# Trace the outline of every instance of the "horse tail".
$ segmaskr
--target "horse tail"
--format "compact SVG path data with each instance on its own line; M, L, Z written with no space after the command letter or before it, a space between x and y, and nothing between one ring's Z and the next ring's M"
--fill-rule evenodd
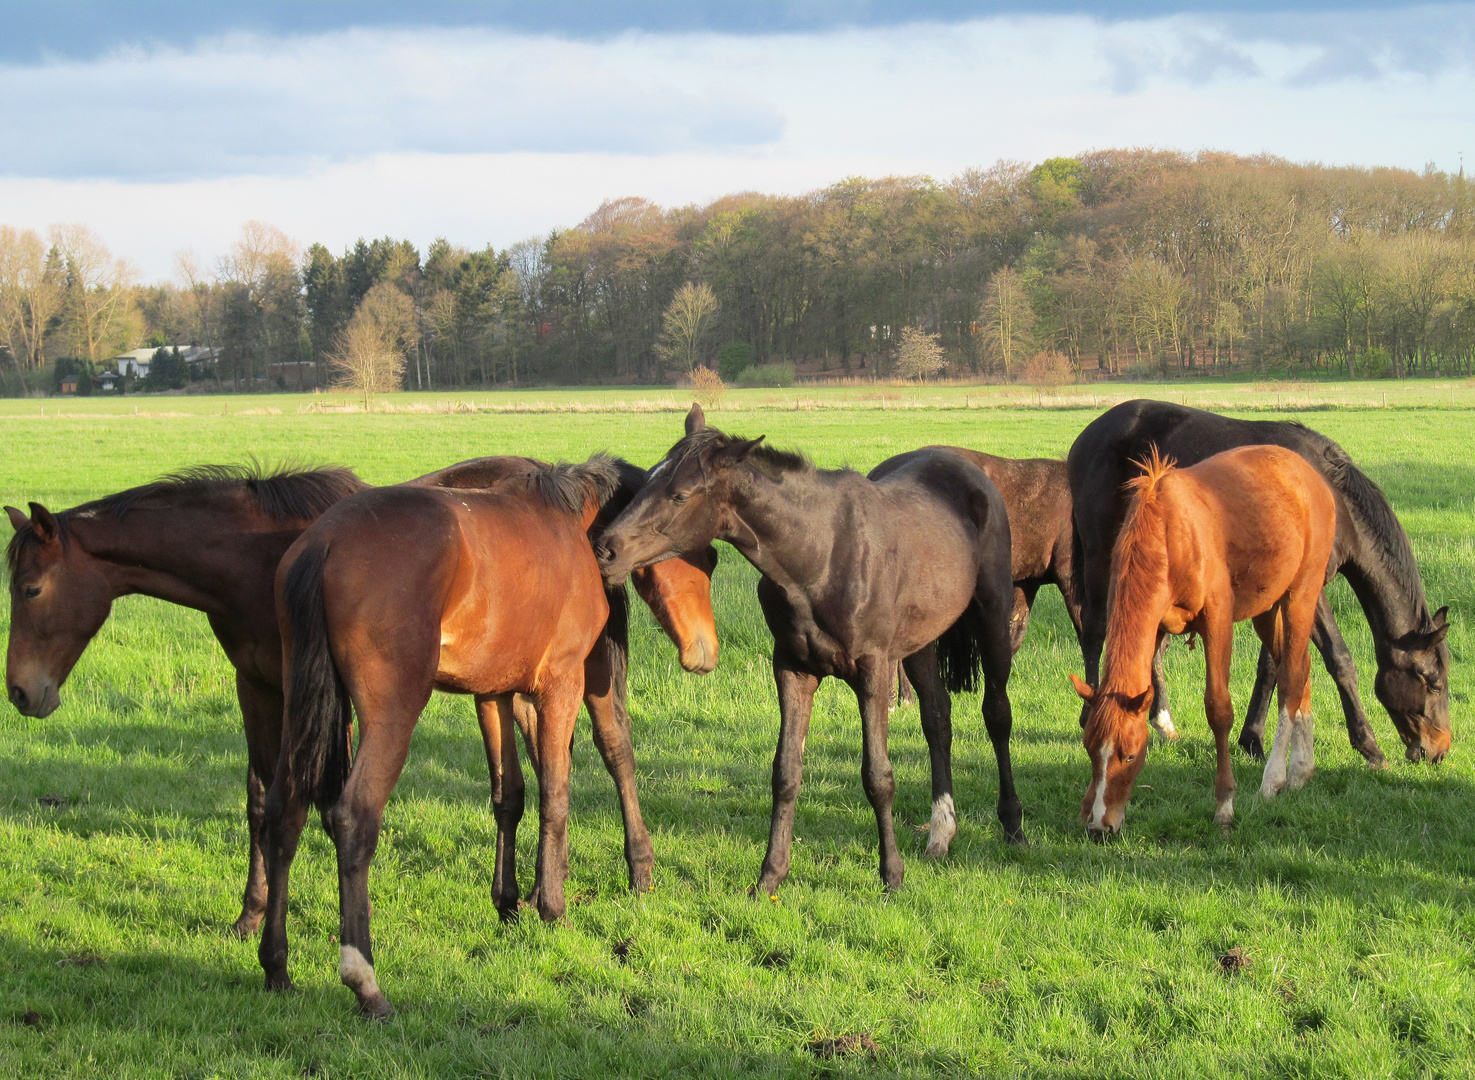
M628 696L627 678L629 643L629 600L626 586L605 588L609 611L605 634L610 661L612 684L617 701L623 704Z
M1142 470L1139 476L1129 479L1124 486L1129 490L1136 492L1138 504L1150 502L1156 495L1160 481L1177 466L1175 459L1161 454L1156 443L1149 444L1148 453L1140 459L1133 459L1132 463Z
M958 620L937 639L936 650L940 678L949 694L977 691L984 655L984 645L987 635L982 608L976 599L971 601Z
M341 795L351 765L348 746L351 714L349 697L331 653L323 595L323 575L329 548L317 543L304 550L287 572L282 596L293 639L288 663L292 688L287 703L287 723L291 741L287 750L289 774L295 787L325 812Z

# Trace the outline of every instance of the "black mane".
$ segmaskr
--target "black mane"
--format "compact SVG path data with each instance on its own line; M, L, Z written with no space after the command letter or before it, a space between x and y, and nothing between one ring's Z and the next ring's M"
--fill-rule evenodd
M270 470L254 460L250 464L193 466L161 477L153 482L128 489L53 514L62 543L69 543L71 518L81 516L122 518L145 501L157 498L204 501L235 492L245 492L265 514L278 521L314 519L341 499L368 487L351 470L336 466L313 468L287 464ZM7 564L13 576L21 552L37 541L33 530L25 529L12 536L6 551Z
M714 454L731 446L748 441L735 436L730 436L714 428L704 428L683 437L668 454L666 459L674 470L696 455L704 464ZM784 474L802 473L811 474L818 471L810 459L801 453L776 449L763 442L748 453L746 458L772 479L778 479Z
M621 487L621 474L618 460L605 452L598 452L584 463L572 464L563 462L553 465L542 465L531 474L529 480L530 486L548 507L576 516L582 511L592 492L599 506L604 507Z
M1407 597L1418 602L1424 621L1428 619L1421 576L1406 533L1396 516L1386 496L1376 483L1358 468L1337 443L1328 440L1324 451L1327 478L1344 497L1349 509L1358 521L1370 534L1383 567L1389 572Z

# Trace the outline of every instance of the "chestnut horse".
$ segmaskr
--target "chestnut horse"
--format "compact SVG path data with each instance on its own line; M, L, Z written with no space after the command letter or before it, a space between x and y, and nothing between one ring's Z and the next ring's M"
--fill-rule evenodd
M139 593L202 610L234 669L247 746L248 871L241 912L231 929L243 938L256 931L265 910L266 892L260 838L266 791L275 770L283 709L280 641L273 588L276 567L287 548L328 506L368 486L347 469L284 469L266 474L258 467L200 466L54 514L35 502L29 515L7 506L15 532L7 551L12 596L6 682L9 700L26 716L46 717L60 704L60 688L120 597ZM625 818L632 888L649 885L650 839L639 819L625 699L626 636L624 593L610 593L612 617L604 639L616 677L611 695L587 697L596 744L616 784ZM716 557L709 548L687 563L666 563L635 579L636 588L678 647L686 670L710 670L717 657L708 583ZM464 462L411 482L441 487L487 487L538 468L538 463L522 457L491 457ZM601 512L607 518L624 506L644 481L643 470L620 461L621 491Z
M998 491L981 470L950 450L920 450L887 459L865 476L850 470L819 470L802 457L709 429L698 405L687 416L685 435L650 472L648 483L595 544L607 581L618 582L633 569L725 539L762 573L757 596L774 640L773 663L781 725L772 774L773 799L769 843L755 891L773 895L789 872L795 807L814 695L825 676L839 678L854 690L862 721L862 783L878 824L881 880L888 889L901 886L904 871L892 819L895 784L886 746L891 679L899 660L916 689L931 759L933 811L928 855L943 856L957 828L952 790L950 693L975 686L980 669L984 677L983 714L999 770L998 815L1009 842L1025 842L1009 753L1012 714L1007 689L1011 665L1009 618L1013 601L1009 523Z
M373 975L367 880L385 805L406 759L411 733L433 689L475 695L486 741L497 827L493 899L504 916L516 911L515 835L524 799L512 728L520 722L539 781L540 829L537 878L530 898L546 920L564 914L570 741L581 697L607 694L615 677L606 651L596 647L610 610L587 532L621 484L612 459L599 455L582 465L541 466L525 477L480 490L405 485L369 490L338 503L301 535L281 561L276 584L287 702L278 767L268 797L264 830L269 900L259 953L268 988L288 988L286 926L288 876L309 804L316 803L337 849L340 887L340 976L369 1017L387 1017L392 1011ZM351 706L359 721L358 748L350 763L347 745ZM525 695L532 709L519 710L514 695Z
M1146 713L1152 694L1152 662L1164 635L1188 632L1203 638L1206 673L1205 706L1217 751L1215 823L1227 828L1232 821L1235 783L1227 744L1234 717L1228 682L1235 622L1249 618L1276 664L1280 719L1261 790L1266 797L1305 783L1314 768L1310 715L1309 644L1319 596L1326 581L1337 523L1337 502L1323 478L1298 453L1276 446L1248 446L1226 451L1182 470L1153 450L1140 475L1129 482L1136 493L1112 553L1107 629L1099 683L1094 689L1074 674L1070 677L1087 708L1083 739L1093 769L1080 814L1093 834L1119 832L1134 782L1145 761L1148 743Z

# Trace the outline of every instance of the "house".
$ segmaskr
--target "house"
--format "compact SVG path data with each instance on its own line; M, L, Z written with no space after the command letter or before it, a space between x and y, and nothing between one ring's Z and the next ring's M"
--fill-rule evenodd
M63 378L60 384L60 392L63 394L76 394L78 385L78 380L76 376L68 376Z
M112 358L120 377L132 374L135 379L146 377L153 357L160 346L152 346L131 350ZM163 345L167 349L177 349L181 358L188 363L217 360L219 350L213 347Z
M106 392L110 392L114 391L118 383L121 382L121 376L114 372L108 371L93 377L94 388Z

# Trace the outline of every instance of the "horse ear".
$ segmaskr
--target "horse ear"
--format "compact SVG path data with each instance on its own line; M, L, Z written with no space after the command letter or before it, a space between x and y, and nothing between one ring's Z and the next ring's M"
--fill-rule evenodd
M745 442L739 442L735 448L734 461L741 461L750 455L764 440L766 436L761 435L756 438Z
M22 511L15 507L7 505L4 508L15 531L19 533L29 528L31 524L30 520Z
M685 420L685 432L688 436L705 429L706 425L704 412L699 403L694 402Z
M1147 703L1149 696L1152 692L1150 688L1131 698L1123 699L1123 705L1125 710L1130 713L1135 713L1144 709Z
M56 521L50 512L42 505L36 502L30 502L29 507L31 511L31 527L40 541L48 543L56 538L58 531Z
M1093 688L1077 675L1071 673L1070 678L1076 692L1081 699L1089 703L1093 701L1095 697L1095 692Z
M1446 606L1438 610L1433 617L1430 630L1424 636L1426 640L1425 648L1433 648L1442 642L1445 638L1449 629L1448 616L1448 607Z

